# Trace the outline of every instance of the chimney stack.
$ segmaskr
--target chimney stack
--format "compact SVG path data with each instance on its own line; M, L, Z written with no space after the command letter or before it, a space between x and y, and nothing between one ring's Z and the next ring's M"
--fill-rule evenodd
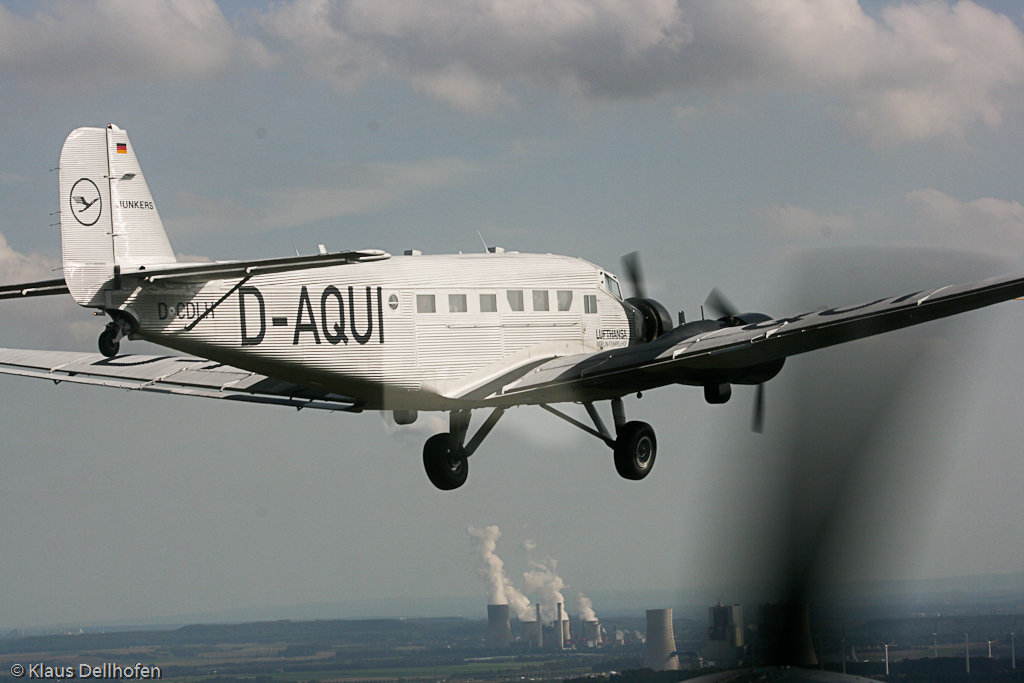
M678 658L675 654L675 645L672 616L673 609L664 609L646 610L647 622L647 629L646 642L643 659L643 667L653 669L654 671L679 670Z
M538 648L542 648L544 644L543 639L543 631L541 615L541 605L539 602L536 606L536 644Z
M562 621L563 617L563 604L559 602L560 603L556 603L556 621L555 625L557 633L559 648L564 650L565 644L565 632Z
M488 605L488 645L493 648L508 648L512 639L510 624L510 612L508 603L501 605Z

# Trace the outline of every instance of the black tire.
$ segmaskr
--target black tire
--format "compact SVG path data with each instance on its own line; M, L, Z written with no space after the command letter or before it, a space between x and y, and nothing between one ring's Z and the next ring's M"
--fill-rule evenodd
M654 430L649 424L638 421L632 421L626 423L619 431L614 450L614 460L616 469L619 475L628 480L641 480L649 474L655 462L657 447L657 442Z
M106 357L111 358L117 355L119 350L119 341L115 340L116 334L116 330L108 328L100 335L98 344L100 352Z
M468 475L468 461L466 457L453 457L450 452L450 440L448 432L431 436L424 445L423 456L424 465L428 478L434 486L441 490L453 490L460 487L466 482Z

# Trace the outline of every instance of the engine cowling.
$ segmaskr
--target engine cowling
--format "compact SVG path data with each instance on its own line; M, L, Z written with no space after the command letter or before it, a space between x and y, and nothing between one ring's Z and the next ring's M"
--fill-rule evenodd
M673 329L672 317L664 306L655 300L649 298L633 297L624 301L636 311L637 315L634 315L634 331L638 343L648 343Z

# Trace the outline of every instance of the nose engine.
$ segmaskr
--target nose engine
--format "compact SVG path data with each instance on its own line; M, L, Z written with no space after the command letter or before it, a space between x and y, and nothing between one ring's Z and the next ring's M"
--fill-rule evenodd
M665 307L654 299L643 297L628 298L625 302L632 309L634 334L638 343L647 343L672 330L674 326L671 316Z

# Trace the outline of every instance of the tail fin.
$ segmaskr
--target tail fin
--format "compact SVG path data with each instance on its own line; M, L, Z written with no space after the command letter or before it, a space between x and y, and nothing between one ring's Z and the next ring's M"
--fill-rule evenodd
M75 300L82 306L104 307L104 292L115 288L115 274L121 269L134 270L141 266L168 264L176 262L157 210L126 132L111 123L105 128L80 128L73 131L64 143L59 163L62 246L65 281Z

